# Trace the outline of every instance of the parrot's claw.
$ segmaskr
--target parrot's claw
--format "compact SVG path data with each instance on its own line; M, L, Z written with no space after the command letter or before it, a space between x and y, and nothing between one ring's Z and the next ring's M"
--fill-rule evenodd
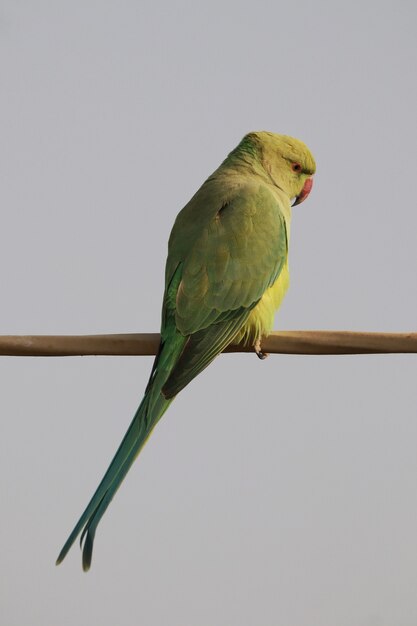
M262 351L260 339L259 339L255 342L254 347L257 357L262 360L266 359L269 355L268 353Z

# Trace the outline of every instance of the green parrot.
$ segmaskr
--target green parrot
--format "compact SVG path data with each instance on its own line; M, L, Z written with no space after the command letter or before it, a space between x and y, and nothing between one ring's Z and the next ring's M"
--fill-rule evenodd
M169 240L162 311L161 340L143 399L105 475L58 556L57 564L61 563L77 537L81 532L82 562L84 572L90 568L95 534L98 524L126 475L154 428L177 394L231 343L243 342L252 346L259 357L264 358L261 348L261 338L269 334L273 325L273 318L288 288L288 247L290 232L291 207L303 201L310 194L315 166L314 158L304 143L291 137L263 131L249 133L205 182L177 216Z

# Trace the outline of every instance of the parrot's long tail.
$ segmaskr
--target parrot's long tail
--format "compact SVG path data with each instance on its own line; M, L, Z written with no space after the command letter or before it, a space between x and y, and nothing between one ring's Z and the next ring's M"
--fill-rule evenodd
M84 571L88 571L91 564L94 538L97 526L115 494L133 463L157 423L173 400L166 400L161 392L163 386L184 345L185 338L177 335L174 340L161 344L144 397L109 467L97 489L62 549L56 562L57 565L61 563L78 536L81 532L82 562Z

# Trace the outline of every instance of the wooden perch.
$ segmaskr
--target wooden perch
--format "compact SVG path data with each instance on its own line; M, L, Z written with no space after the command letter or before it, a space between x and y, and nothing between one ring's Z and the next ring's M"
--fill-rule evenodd
M281 331L272 333L262 341L262 351L269 353L324 355L388 353L417 353L417 333L388 333L333 331ZM160 335L155 333L132 334L48 336L0 336L0 355L15 356L71 356L94 355L155 355L159 345ZM253 352L253 348L236 345L227 347L226 352Z

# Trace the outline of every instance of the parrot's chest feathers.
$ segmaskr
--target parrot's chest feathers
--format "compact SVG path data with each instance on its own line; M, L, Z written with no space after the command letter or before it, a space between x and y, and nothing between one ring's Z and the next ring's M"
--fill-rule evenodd
M254 345L257 340L269 334L273 327L275 313L278 309L284 297L289 285L289 275L288 262L286 261L278 277L272 286L266 290L258 303L251 312L248 319L236 337L233 343L238 343L242 342L246 345Z

